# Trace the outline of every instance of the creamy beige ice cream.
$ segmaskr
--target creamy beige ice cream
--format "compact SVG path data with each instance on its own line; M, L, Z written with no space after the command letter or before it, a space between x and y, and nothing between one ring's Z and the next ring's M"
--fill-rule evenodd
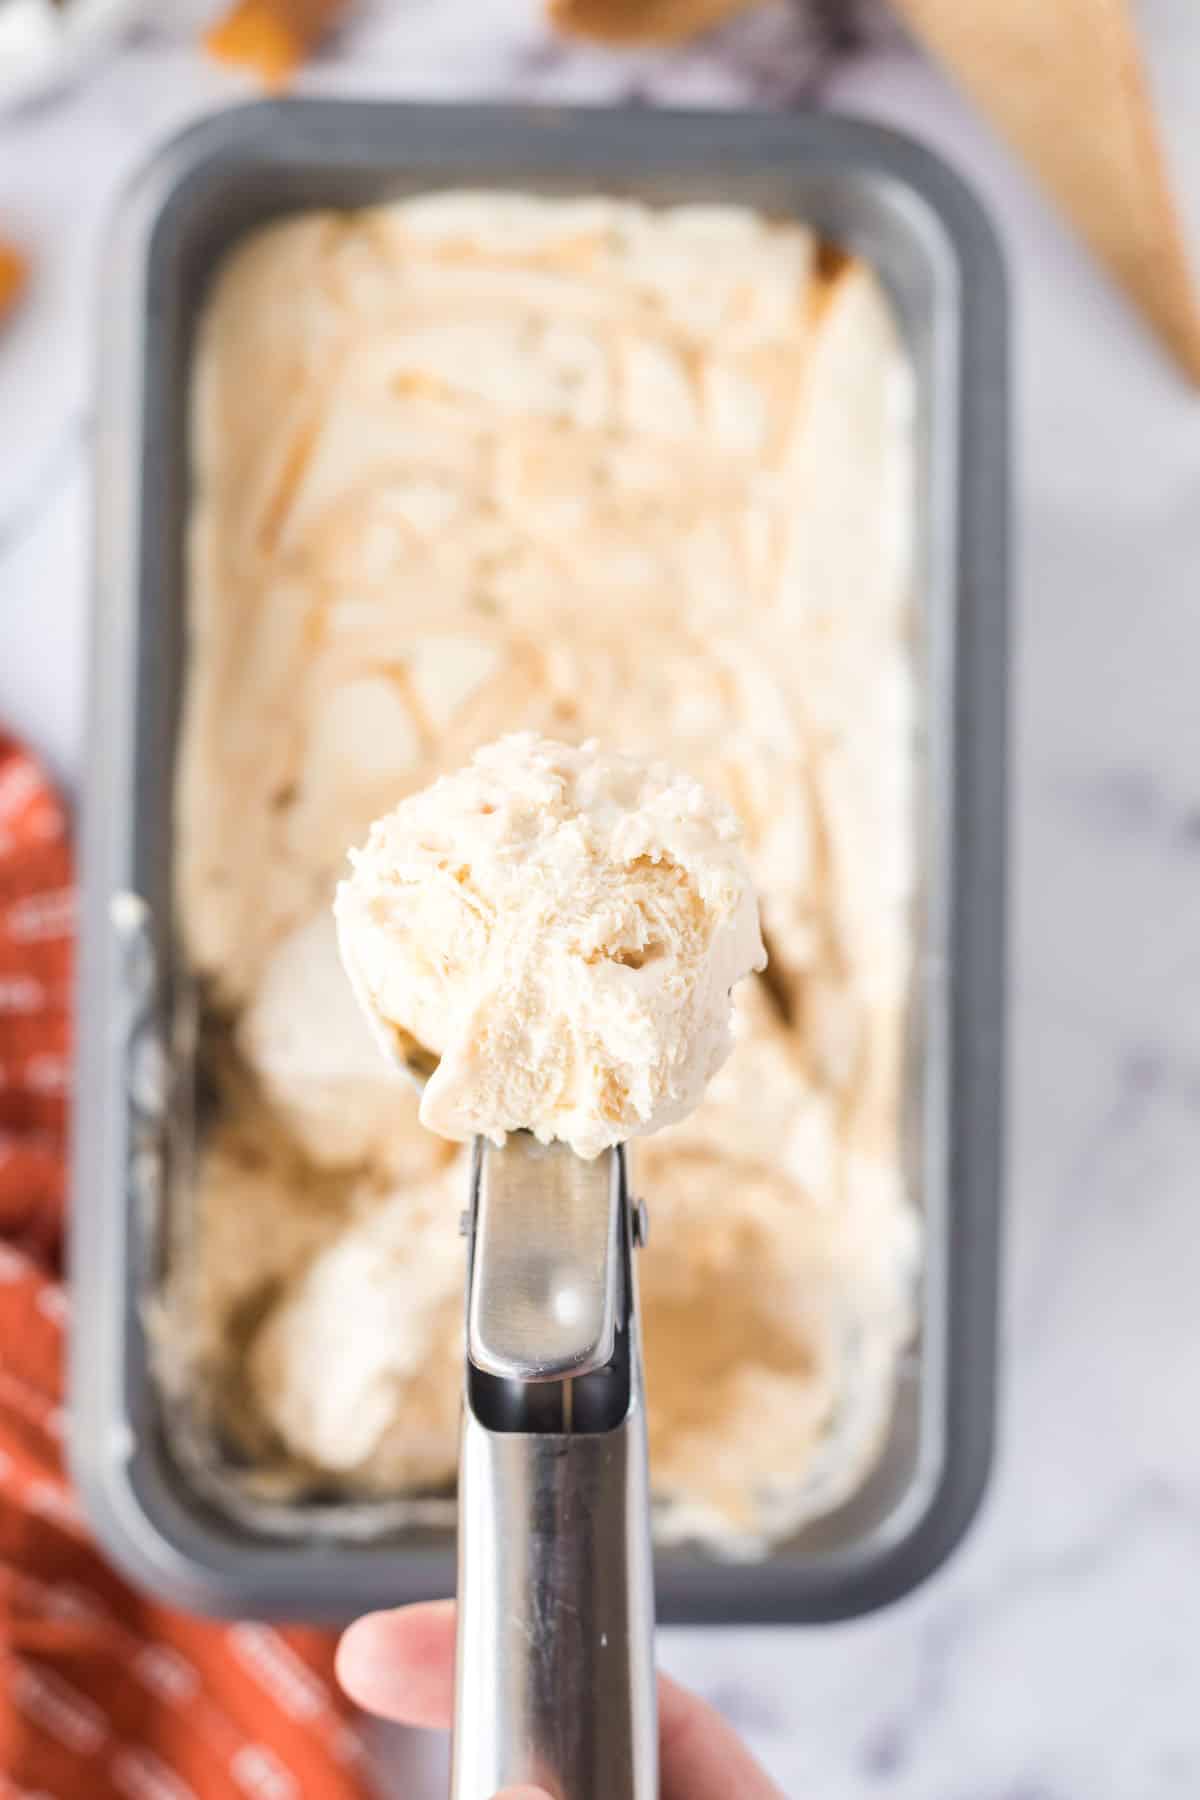
M313 1257L258 1333L249 1358L249 1380L264 1417L290 1452L319 1468L356 1478L365 1488L384 1489L443 1485L455 1472L461 1383L464 1253L458 1222L468 1174L460 1158L433 1180L391 1195L364 1194L347 1228Z
M378 1047L346 981L331 917L325 910L281 938L269 957L252 1001L239 1018L236 1035L239 1047L298 1144L315 1163L324 1166L356 1165L388 1154L398 1118L412 1103L402 1074L380 1057Z
M602 750L593 740L577 748L526 732L479 750L468 767L411 796L373 827L334 900L340 946L352 985L385 1045L394 1054L398 1037L437 1055L421 1100L421 1123L455 1141L528 1129L544 1142L562 1140L583 1157L673 1123L692 1112L729 1050L733 984L765 964L752 885L733 814L695 782L660 762Z
M652 1208L649 1243L638 1255L655 1489L666 1503L659 1522L659 1538L696 1535L729 1543L731 1531L746 1544L784 1533L850 1494L886 1427L891 1392L888 1373L911 1328L910 1285L918 1269L919 1238L895 1167L868 1158L864 1171L845 1154L836 1098L811 1071L796 1033L785 1025L761 980L734 990L734 1050L690 1118L633 1146L633 1180ZM871 1379L849 1381L845 1371L860 1359L872 1359Z
M421 1292L425 1201L451 1148L428 1134L332 988L329 907L346 853L379 818L504 734L525 729L576 745L590 738L685 770L738 816L771 964L735 988L732 1052L694 1113L631 1147L655 1225L642 1264L655 1487L668 1507L659 1529L746 1548L828 1507L863 1478L886 1429L897 1358L909 1330L916 1246L902 1171L899 1107L912 946L914 732L908 527L912 504L910 373L877 279L856 260L822 255L804 227L732 206L645 207L626 200L450 192L416 197L354 215L316 213L275 224L238 245L214 284L194 367L188 659L178 793L178 899L185 946L208 999L207 1056L226 1097L200 1148L196 1317L173 1328L263 1479L393 1493L434 1478L403 1469L408 1426L427 1470L453 1465L453 1428L391 1360L387 1306L363 1307L354 1390L392 1398L351 1419L335 1368L306 1354L304 1320L341 1289L343 1236L404 1305ZM428 1314L423 1378L453 1396L461 1356ZM446 1427L440 1462L426 1442L434 1419ZM614 984L638 971L595 965Z

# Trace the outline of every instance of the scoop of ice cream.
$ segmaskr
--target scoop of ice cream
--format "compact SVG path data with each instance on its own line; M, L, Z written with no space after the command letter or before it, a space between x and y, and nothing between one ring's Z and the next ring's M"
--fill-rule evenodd
M735 817L694 781L657 762L519 733L481 750L467 768L410 797L374 827L334 902L341 950L352 984L386 1045L419 1045L440 1059L422 1095L421 1120L452 1140L528 1128L544 1141L563 1140L582 1157L679 1120L694 1108L730 1049L731 988L765 961L753 892Z

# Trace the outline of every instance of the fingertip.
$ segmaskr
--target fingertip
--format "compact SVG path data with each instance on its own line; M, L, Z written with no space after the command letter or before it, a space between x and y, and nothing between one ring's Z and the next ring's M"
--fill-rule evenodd
M371 1614L354 1621L344 1632L336 1652L336 1675L345 1692L362 1708L386 1718L413 1725L445 1728L450 1722L453 1695L454 1611L452 1602L432 1602Z
M351 1697L357 1699L357 1691L360 1681L374 1659L379 1622L386 1614L370 1614L353 1621L342 1633L335 1650L335 1672L338 1682Z

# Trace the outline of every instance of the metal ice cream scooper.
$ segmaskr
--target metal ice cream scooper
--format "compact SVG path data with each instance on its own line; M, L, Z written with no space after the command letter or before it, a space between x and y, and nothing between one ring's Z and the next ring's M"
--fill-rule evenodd
M646 1424L634 1249L645 1238L645 1211L631 1200L621 1146L585 1162L564 1145L543 1145L528 1133L515 1133L501 1147L476 1139L464 1226L468 1239L465 1378L458 1489L458 1623L450 1800L488 1800L508 1786L533 1783L558 1800L653 1800L658 1791L653 1587ZM392 1052L421 1086L437 1061L415 1045L392 1045Z

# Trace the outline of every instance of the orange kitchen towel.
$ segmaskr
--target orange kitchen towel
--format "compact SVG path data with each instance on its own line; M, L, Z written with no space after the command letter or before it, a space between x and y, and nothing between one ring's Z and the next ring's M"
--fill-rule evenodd
M60 1278L65 1146L70 1083L70 989L73 901L71 858L63 807L34 760L0 733L0 1800L311 1800L361 1800L372 1791L362 1743L333 1684L331 1638L317 1630L205 1622L168 1611L129 1589L94 1549L62 1466L62 1364L70 1301Z

